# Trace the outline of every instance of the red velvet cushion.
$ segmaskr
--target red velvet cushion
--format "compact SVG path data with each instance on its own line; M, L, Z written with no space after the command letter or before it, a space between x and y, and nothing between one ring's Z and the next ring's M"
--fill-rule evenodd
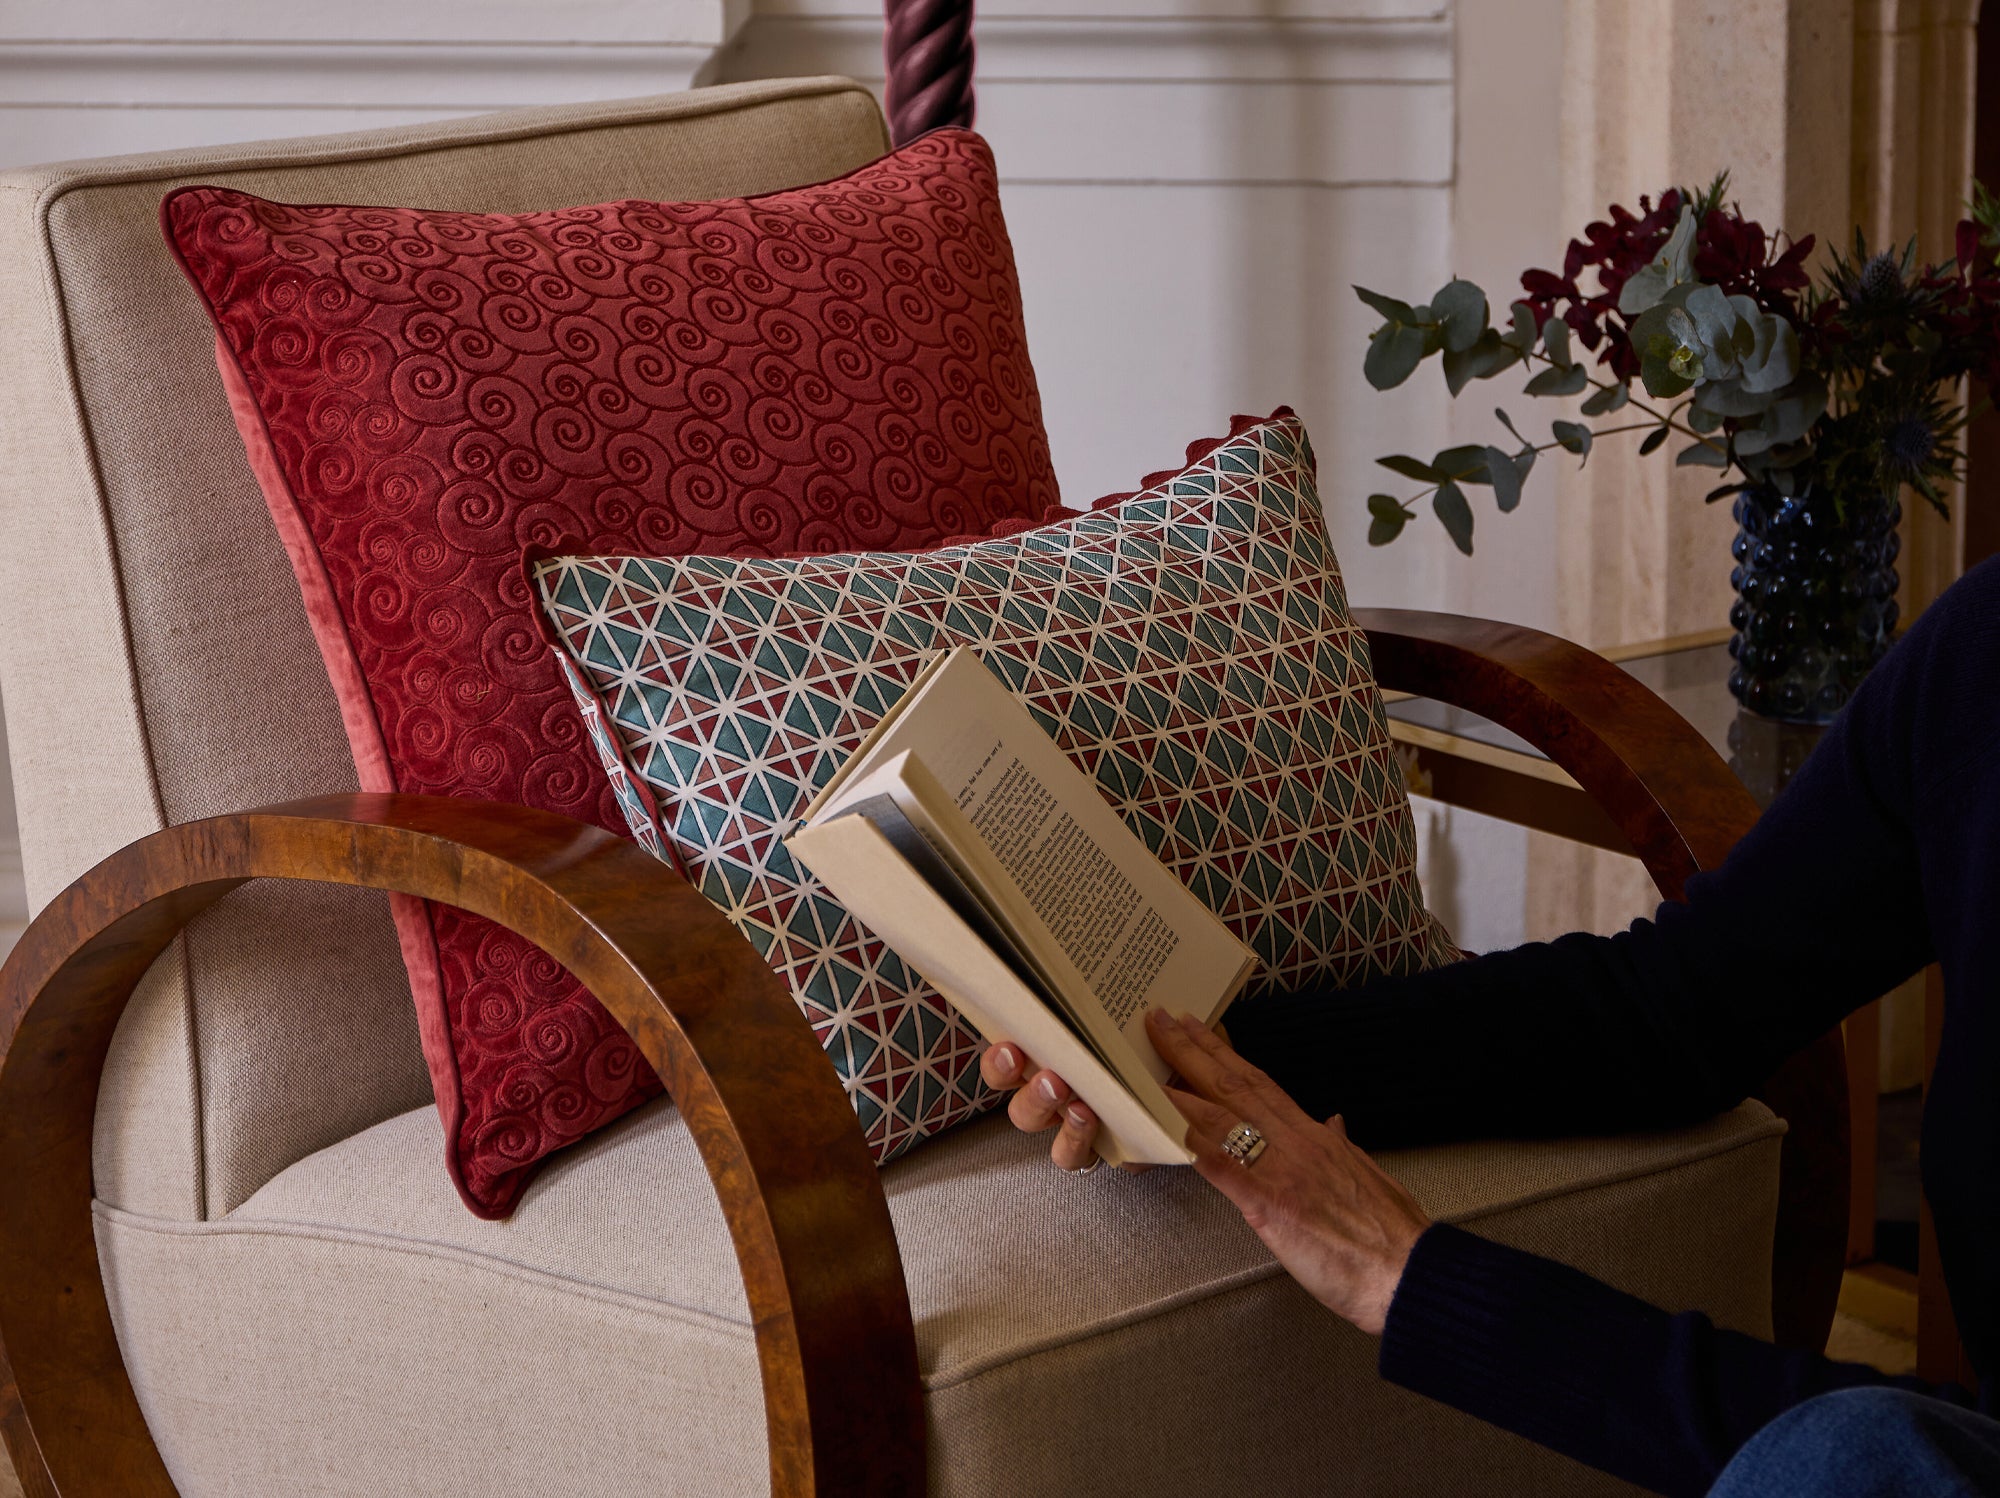
M457 795L540 806L622 830L623 822L536 626L517 562L524 546L560 542L591 551L760 554L916 548L1050 510L1057 500L989 149L975 134L948 129L834 182L745 200L666 204L631 201L517 216L273 203L217 187L181 188L162 203L164 232L218 326L218 360L242 437L294 566L338 697L363 789ZM538 1161L656 1093L657 1082L616 1024L556 962L487 921L402 898L395 909L456 1184L474 1212L508 1212Z

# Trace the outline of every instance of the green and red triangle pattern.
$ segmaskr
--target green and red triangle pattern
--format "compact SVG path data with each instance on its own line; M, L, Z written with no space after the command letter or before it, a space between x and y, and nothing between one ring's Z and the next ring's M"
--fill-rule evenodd
M834 1063L879 1161L992 1104L975 1067L982 1041L783 849L801 811L938 651L966 644L1008 685L1154 853L1258 954L1262 967L1249 995L1311 984L1339 985L1435 965L1459 954L1424 906L1415 876L1414 827L1361 631L1354 625L1321 511L1309 441L1288 413L1246 429L1173 478L1122 503L1009 537L917 554L842 554L793 559L554 557L535 567L541 603L561 642L560 660L637 839L685 872L786 979Z

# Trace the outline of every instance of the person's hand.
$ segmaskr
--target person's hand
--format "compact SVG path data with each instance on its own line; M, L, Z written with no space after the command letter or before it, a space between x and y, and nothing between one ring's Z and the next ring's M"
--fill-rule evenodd
M1412 1247L1430 1222L1409 1194L1350 1141L1338 1114L1323 1126L1302 1111L1281 1088L1191 1016L1174 1017L1158 1009L1148 1015L1148 1029L1156 1050L1178 1073L1186 1089L1168 1088L1169 1096L1189 1122L1187 1145L1196 1154L1195 1169L1233 1204L1280 1263L1311 1295L1365 1332L1379 1334ZM1222 1151L1222 1142L1240 1121L1262 1132L1266 1146L1248 1167Z
M1098 1123L1093 1111L1075 1095L1066 1082L1053 1071L1038 1066L1017 1044L1005 1042L988 1047L981 1057L980 1070L987 1085L999 1091L1014 1091L1006 1112L1017 1128L1032 1134L1060 1127L1051 1147L1051 1159L1059 1168L1072 1172L1088 1170L1096 1159L1095 1145Z

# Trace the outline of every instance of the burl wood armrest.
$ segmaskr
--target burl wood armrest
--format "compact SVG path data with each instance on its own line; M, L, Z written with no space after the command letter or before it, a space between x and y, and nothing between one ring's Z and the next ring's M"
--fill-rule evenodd
M583 981L635 1040L685 1116L729 1222L756 1330L775 1494L921 1494L925 1476L924 1413L910 1309L887 1203L855 1117L805 1019L769 966L694 889L632 842L530 809L432 797L353 795L306 801L170 828L120 850L69 887L32 923L0 974L0 1428L31 1498L168 1498L176 1492L142 1417L115 1341L92 1234L91 1140L100 1073L114 1027L140 977L189 920L250 878L293 879L398 891L474 911L534 941Z
M1666 899L1679 899L1689 876L1718 864L1759 815L1755 802L1713 748L1663 700L1619 667L1577 644L1525 627L1448 614L1392 609L1360 609L1355 617L1367 633L1379 686L1439 700L1486 717L1524 738L1572 776L1620 829ZM1837 1027L1794 1056L1766 1085L1760 1097L1790 1125L1784 1144L1774 1268L1773 1321L1778 1342L1820 1351L1831 1326L1845 1257L1850 1145L1844 1044Z

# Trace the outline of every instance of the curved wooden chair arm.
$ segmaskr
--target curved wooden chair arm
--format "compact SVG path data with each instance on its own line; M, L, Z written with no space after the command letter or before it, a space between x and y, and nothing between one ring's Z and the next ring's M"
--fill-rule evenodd
M1442 701L1486 717L1528 741L1574 778L1622 832L1666 899L1680 899L1689 876L1719 864L1760 813L1746 788L1699 733L1653 692L1616 665L1572 642L1526 627L1449 614L1393 609L1358 609L1380 686ZM1777 1341L1820 1350L1831 1326L1845 1259L1850 1145L1845 1047L1837 1027L1795 1055L1764 1087L1761 1099L1787 1121L1774 1266L1773 1320Z
M294 803L165 829L114 854L66 889L31 925L0 973L0 1424L29 1498L168 1498L176 1492L142 1416L117 1348L92 1232L91 1143L100 1072L115 1025L142 974L193 917L251 878L305 880L402 892L476 912L534 941L584 982L634 1038L685 1116L728 1220L756 1330L775 1494L921 1494L925 1480L925 1419L911 1315L887 1203L854 1114L801 1012L765 962L696 891L636 845L606 832L528 808L429 797L355 794Z

